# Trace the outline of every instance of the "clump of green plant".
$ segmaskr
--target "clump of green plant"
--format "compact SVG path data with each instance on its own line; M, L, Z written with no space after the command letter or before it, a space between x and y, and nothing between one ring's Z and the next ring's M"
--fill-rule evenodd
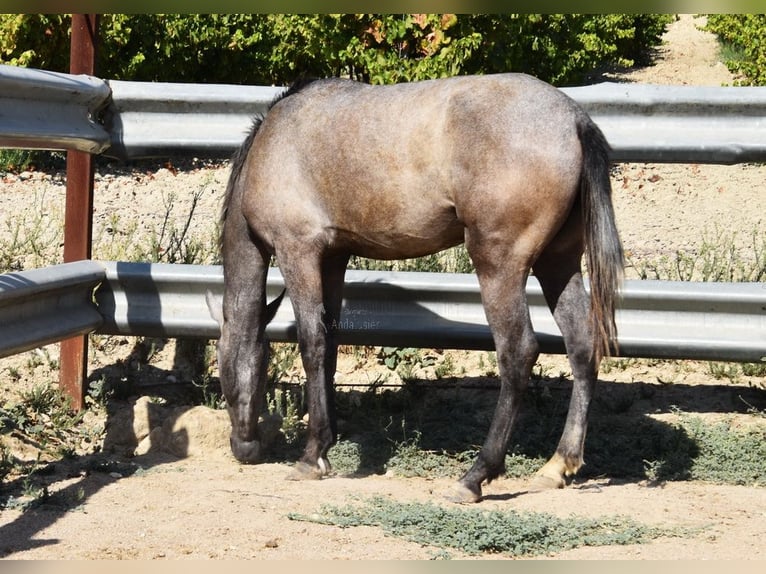
M458 476L466 472L475 459L477 451L473 450L450 453L445 450L440 451L424 449L421 444L421 433L416 432L411 439L394 443L391 455L387 463L387 468L392 471L398 476L411 477L449 477Z
M304 411L303 388L299 385L291 386L277 386L267 393L267 410L270 415L278 415L282 420L282 431L288 445L295 445L301 436L304 428L302 421Z
M706 423L699 417L679 412L679 424L685 431L696 446L696 453L689 469L689 479L726 484L736 484L752 486L766 486L766 428L764 424L749 425L744 428L734 428L729 420L723 420L714 424Z
M455 372L455 367L453 356L447 353L442 359L434 368L434 374L437 379L453 376Z
M758 282L766 280L766 235L757 230L753 230L751 237L752 248L744 249L737 246L737 232L727 232L716 226L712 233L708 231L703 234L701 242L697 248L677 251L673 256L664 255L654 260L636 260L627 256L628 265L637 273L639 279L678 281L729 282Z
M66 167L66 152L62 151L30 149L21 149L8 148L4 149L0 149L0 172L16 173L20 173L24 171L63 171Z
M494 377L498 375L498 371L497 356L495 351L490 351L479 355L478 367L487 377Z
M23 171L30 167L34 161L34 153L32 150L20 149L0 149L0 171L13 172L18 172Z
M718 380L727 379L735 384L739 383L743 377L760 378L766 377L766 361L758 362L740 363L711 361L708 364L708 372L714 379Z
M20 477L29 484L29 491L36 483L33 475L52 461L72 457L79 453L97 452L104 430L102 425L86 422L84 418L87 411L76 412L71 407L71 398L60 390L56 383L45 384L41 383L19 392L17 402L0 406L0 438L7 436L35 445L37 449L35 458L18 459L14 456L8 444L0 441L0 480L10 476ZM95 410L98 406L91 402L89 407Z
M13 211L4 219L5 233L0 236L0 272L4 273L60 263L63 255L60 249L63 238L63 220L58 206L47 201L45 193L35 192L35 199L31 206L20 211Z
M10 449L2 442L0 438L0 482L1 484L12 471L15 466L15 461ZM1 433L4 425L0 425L0 431ZM2 416L2 411L0 411L0 421Z
M77 432L77 425L82 421L82 413L74 412L71 407L71 398L63 393L58 387L47 384L38 384L20 393L20 402L10 407L6 412L5 423L22 434L33 439L45 449L57 454L68 454L72 449L69 440L71 434Z
M211 181L212 176L192 192L190 205L185 213L177 214L177 197L174 192L164 193L162 198L164 210L159 228L152 228L146 234L140 227L138 222L134 220L124 222L118 213L111 213L96 234L93 247L95 258L105 260L152 262L156 263L203 264L214 264L218 256L217 249L217 229L210 229L205 233L195 232L195 213L201 198Z
M436 361L434 357L428 354L424 354L420 349L412 348L390 347L381 347L378 355L379 361L391 370L396 372L403 381L411 380L414 376L416 369L427 367L434 365Z
M300 351L297 343L271 343L270 348L268 374L268 379L271 384L277 384L286 381L291 382L296 366L300 366Z
M215 410L223 410L226 406L226 401L222 394L218 385L214 384L210 376L206 374L198 380L192 380L193 386L197 389L201 396L200 401L202 405Z
M476 508L448 508L431 503L399 502L383 497L373 497L360 503L343 506L323 505L316 514L307 515L294 513L287 515L290 519L333 525L342 527L371 526L380 528L389 534L420 544L459 551L470 555L503 553L516 557L548 555L583 546L597 546L642 544L659 537L691 537L698 532L693 529L665 528L646 525L624 516L603 516L596 518L576 516L561 518L547 513L488 510Z

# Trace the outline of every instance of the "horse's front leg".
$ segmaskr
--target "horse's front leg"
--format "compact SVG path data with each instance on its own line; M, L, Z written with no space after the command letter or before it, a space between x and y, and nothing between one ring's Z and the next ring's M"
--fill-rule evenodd
M265 294L268 256L263 252L242 233L235 236L236 229L230 229L227 238L230 247L224 252L224 293L221 313L218 317L214 302L209 301L211 312L219 323L221 330L218 352L220 379L232 425L230 444L233 455L242 463L256 463L260 460L262 447L258 426L258 420L265 390L268 355L268 342L265 336L265 328L269 318Z
M345 268L345 260L336 265L301 259L288 264L281 263L286 286L290 292L298 327L298 339L303 365L307 380L308 436L304 453L288 478L295 480L318 479L329 474L331 469L327 453L336 440L336 428L333 381L336 362L337 345L335 334L342 295L343 272Z

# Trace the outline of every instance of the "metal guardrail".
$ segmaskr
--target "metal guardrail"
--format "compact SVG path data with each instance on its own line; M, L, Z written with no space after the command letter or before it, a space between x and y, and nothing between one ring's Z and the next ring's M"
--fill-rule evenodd
M735 163L766 160L766 87L701 87L603 83L584 87L562 88L564 92L583 105L604 132L612 147L614 161L655 162ZM112 102L107 112L108 128L112 136L112 145L104 154L125 159L161 155L173 152L230 155L241 143L251 126L254 115L265 110L283 88L246 86L124 82L109 81L113 93Z
M120 158L152 157L166 155L171 151L175 153L229 156L239 147L249 131L256 114L265 112L271 102L284 88L272 87L210 84L152 83L108 81L112 94L112 102L105 114L105 124L111 136L111 147L103 153Z
M254 115L265 110L269 104L284 88L279 87L111 81L0 65L0 145L4 147L26 147L56 149L76 149L123 159L150 157L175 153L227 157L240 145L251 126ZM585 107L604 132L612 147L614 161L647 162L741 163L766 160L766 87L706 87L603 83L595 85L561 89Z
M0 275L0 357L8 356L74 336L90 333L103 324L103 317L94 303L93 292L106 276L104 266L94 261L83 261L28 271Z
M180 265L86 261L0 276L0 356L7 356L76 335L94 332L111 335L219 338L218 324L212 319L205 298L209 290L219 302L223 289L223 274L221 266ZM751 362L766 361L766 285L755 283L699 283L652 281L627 281L623 287L617 317L621 356ZM481 302L478 281L474 275L360 271L350 270L347 274L339 338L345 344L427 348L494 349ZM527 291L531 318L543 352L558 354L565 353L561 336L545 303L539 284L533 277L528 280ZM296 326L290 300L284 302L267 332L272 341L297 341ZM267 281L268 298L277 297L285 285L278 269L271 269Z
M621 356L754 362L766 360L766 287L756 283L681 283L658 281L627 281L624 286L617 316ZM492 349L493 344L482 306L477 278L470 274L439 274L408 272L380 272L351 270L347 272L339 340L346 344L429 348ZM220 332L207 307L204 294L209 290L219 301L223 290L223 274L220 266L177 265L105 262L106 279L96 294L96 301L105 320L98 333L166 337L194 337L217 338ZM533 324L544 353L564 353L562 337L546 305L539 284L531 277L526 289ZM267 332L272 341L296 341L295 320L290 302L285 300ZM267 282L268 298L276 297L285 285L278 269L270 269Z
M568 88L562 90L581 104L603 131L613 148L613 160L628 162L718 163L725 164L766 161L766 87L707 87L604 83L591 86Z
M0 147L31 149L71 149L96 154L101 153L111 145L110 135L99 122L98 113L109 101L111 91L107 83L100 79L84 75L74 75L0 65Z

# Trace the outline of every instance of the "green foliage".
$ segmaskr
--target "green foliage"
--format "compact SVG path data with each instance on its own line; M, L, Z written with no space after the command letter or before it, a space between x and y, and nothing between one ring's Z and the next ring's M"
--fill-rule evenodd
M410 381L398 390L337 392L338 418L343 421L339 444L328 453L334 468L343 474L392 472L396 476L458 477L468 470L485 438L497 397L497 389L440 388L437 381ZM579 473L580 479L604 476L634 480L676 481L697 480L734 484L765 485L766 427L762 422L763 413L752 406L753 422L746 425L734 424L735 418L710 421L676 410L672 421L637 414L646 398L634 385L619 385L600 390L594 402L585 449L587 463ZM533 475L555 450L562 432L569 401L568 393L550 388L542 380L528 389L505 462L506 477L523 478Z
M670 15L582 14L131 14L103 14L100 23L97 75L108 79L270 85L286 85L299 76L341 76L382 84L458 75L514 71L527 72L558 85L579 82L586 72L609 63L630 64L660 41L660 37L670 19ZM69 15L0 15L0 62L59 71L68 70Z
M328 55L330 60L334 62L335 75L346 75L375 84L386 84L435 78L457 75L464 72L464 62L479 45L481 40L480 34L473 31L464 34L454 35L459 17L452 14L347 14L338 16L346 26L343 34L338 35L341 39L333 53Z
M46 150L35 150L4 148L0 150L0 173L4 172L11 173L20 173L24 171L45 170L63 170L66 166L66 152Z
M68 71L70 50L69 33L71 18L66 14L0 14L0 63L5 64L59 71Z
M756 228L751 233L752 249L741 249L738 245L738 231L729 232L716 225L712 231L705 231L698 247L692 249L680 250L670 256L664 255L655 259L634 260L628 255L628 265L634 268L640 279L679 281L730 282L760 282L766 280L766 236Z
M666 529L644 525L624 516L609 516L590 518L574 516L561 518L546 513L487 510L475 508L446 508L432 503L398 502L382 497L373 497L357 505L337 506L325 505L314 515L289 514L290 519L315 522L343 527L376 526L390 534L416 543L461 551L471 555L486 553L501 553L518 557L551 554L583 546L596 546L642 544L655 538L669 536L682 537L695 535L694 530Z
M743 428L734 428L729 420L723 420L714 424L706 424L701 418L681 413L679 423L688 434L693 444L697 445L697 451L689 471L689 479L726 484L737 484L751 486L766 486L766 468L763 461L766 460L766 427L762 425L754 425Z
M87 445L95 449L96 441L104 429L91 427L83 422L84 412L74 412L71 407L71 398L62 392L58 385L53 384L38 384L19 394L19 402L0 405L0 479L14 473L30 473L46 460L72 456ZM20 461L12 457L11 450L3 442L3 438L6 434L35 446L39 449L38 460Z
M419 349L413 348L385 347L381 347L379 354L379 361L391 370L396 371L403 380L411 379L416 369L431 366L435 364L435 359L431 355L425 354Z
M724 53L728 55L726 65L734 73L742 76L735 84L740 85L754 85L759 86L766 85L766 18L766 14L708 14L706 30L715 33L721 42Z
M0 170L8 172L13 172L17 173L25 170L33 164L34 160L34 152L31 150L17 149L0 149Z
M288 14L269 15L272 38L277 39L269 57L274 81L283 83L297 76L348 77L372 83L391 83L459 74L461 58L477 44L477 37L454 38L446 31L454 26L457 18L453 15L317 14L310 15Z
M101 44L98 74L106 78L140 81L163 81L209 83L267 83L268 78L262 71L268 69L267 55L271 52L269 33L265 28L269 18L265 15L249 14L104 14L100 24Z
M493 73L510 71L525 72L557 85L570 85L581 81L586 73L605 64L628 66L644 59L648 49L660 43L662 34L672 19L671 15L593 14L485 14L471 16L461 23L478 32L482 38L481 47L473 52L465 67L466 73Z

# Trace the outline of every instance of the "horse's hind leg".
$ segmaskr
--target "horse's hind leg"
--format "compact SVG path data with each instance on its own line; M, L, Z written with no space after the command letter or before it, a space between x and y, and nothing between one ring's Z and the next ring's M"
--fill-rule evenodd
M484 480L490 481L503 473L507 447L524 392L528 384L532 367L538 355L538 343L531 324L526 298L526 281L528 265L526 258L503 253L488 257L478 254L479 247L467 240L467 245L477 270L485 313L494 338L501 384L500 393L488 435L476 460L471 468L459 481L452 498L460 502L478 502L481 498L481 485Z
M534 272L540 283L547 302L562 333L574 380L571 398L565 426L555 454L537 473L531 485L532 490L565 487L567 478L573 476L583 464L583 454L589 407L597 376L597 367L594 355L593 335L589 319L589 298L584 286L580 265L582 250L579 232L567 233L571 229L568 225L557 238L543 253L534 266Z

